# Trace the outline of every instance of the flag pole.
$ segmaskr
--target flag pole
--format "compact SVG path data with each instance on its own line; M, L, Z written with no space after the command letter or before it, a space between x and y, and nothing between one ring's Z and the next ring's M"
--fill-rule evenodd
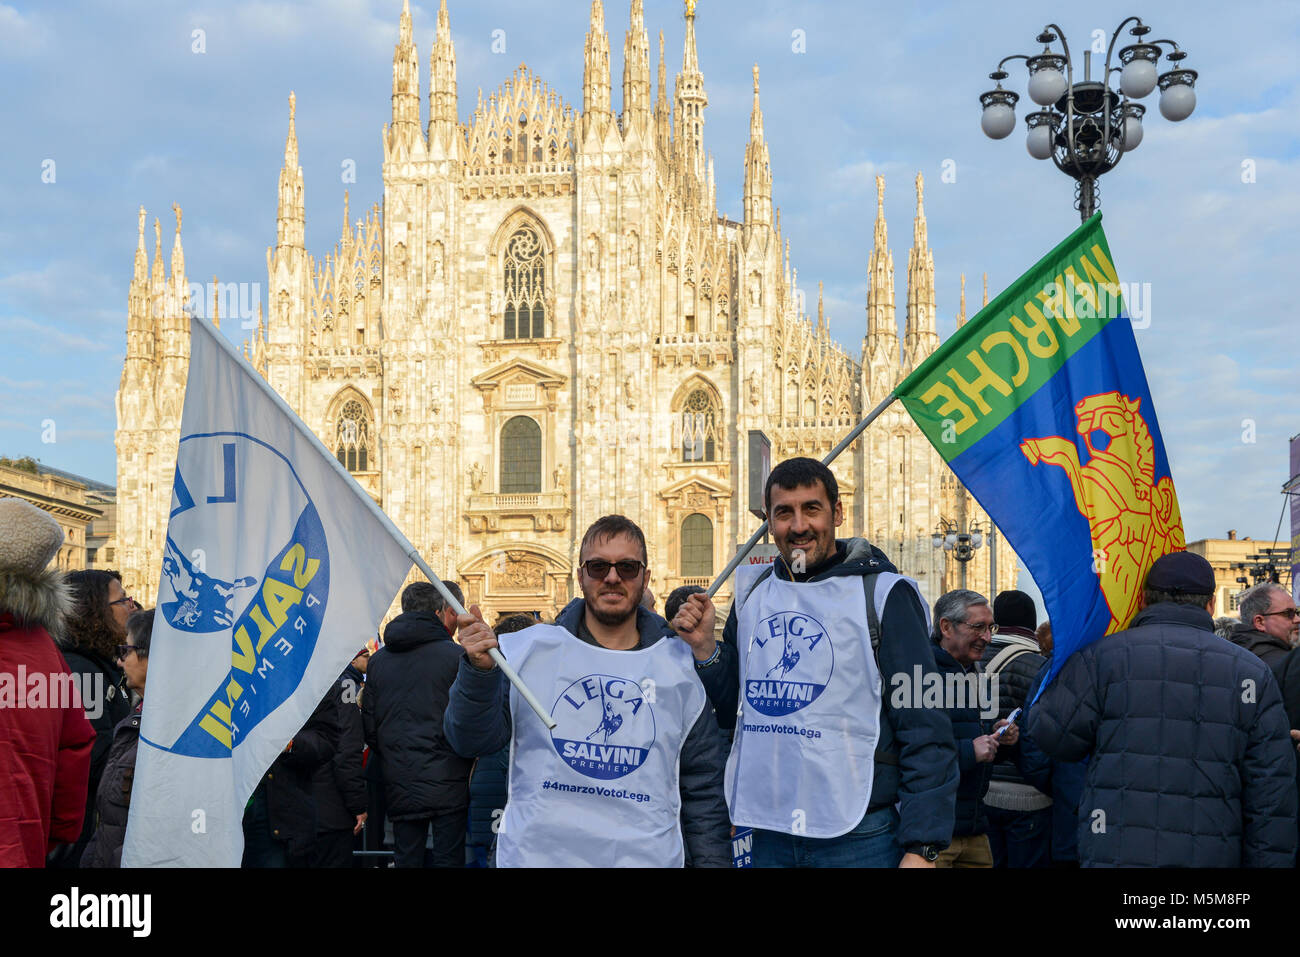
M420 555L417 549L339 461L276 390L251 366L224 334L204 320L196 316L191 318L191 337L195 328L202 328L227 355L234 360L262 391L288 418L305 438L332 466L386 531L404 546L408 557L424 574L458 615L467 613L462 604L458 602ZM549 729L556 728L556 723L547 710L536 698L495 647L487 652L506 677Z
M822 465L828 465L856 440L864 430L896 400L896 395L892 392L884 399L839 442L822 460ZM769 528L769 522L765 520L762 524L710 585L706 592L707 596L711 599L745 558Z

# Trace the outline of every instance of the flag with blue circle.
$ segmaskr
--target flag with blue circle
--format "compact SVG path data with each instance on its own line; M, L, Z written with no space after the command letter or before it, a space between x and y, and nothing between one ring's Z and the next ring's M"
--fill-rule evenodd
M166 529L153 529L163 546L149 676L123 861L124 866L239 866L243 848L242 813L260 779L310 716L345 666L372 637L412 565L408 546L361 497L366 494L260 377L206 321L192 319L190 365Z

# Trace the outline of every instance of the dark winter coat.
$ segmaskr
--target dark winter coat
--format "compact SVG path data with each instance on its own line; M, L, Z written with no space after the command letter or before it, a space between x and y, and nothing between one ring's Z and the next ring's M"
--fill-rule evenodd
M1062 762L1049 758L1037 745L1028 729L1028 712L1033 706L1027 706L1026 713L1020 722L1022 729L1019 745L1024 763L1037 767L1047 766L1052 806L1051 858L1053 862L1078 862L1078 844L1079 806L1086 779L1087 763L1083 761ZM1050 670L1052 658L1048 657L1044 662L1026 699L1030 702L1035 701L1039 686ZM1034 777L1034 784L1041 789L1045 786Z
M1033 649L1016 653L1000 667L997 676L999 720L1008 718L1013 710L1026 707L1046 657L1039 653L1031 631L1017 626L1005 626L989 641L981 660L981 669L987 673L992 661L1011 646L1023 647L1025 642L1033 643ZM1051 797L1036 785L1046 786L1050 771L1036 782L1027 782L1014 761L999 761L994 765L988 792L985 797L986 805L1013 811L1034 811L1050 805Z
M900 819L896 838L905 851L917 851L923 843L944 847L950 841L959 773L950 720L940 708L892 708L888 692L882 698L880 728L869 811L898 805ZM881 640L877 655L878 667L888 690L891 675L933 674L937 671L924 608L911 587L901 583L890 590L880 617ZM734 727L740 686L736 613L734 602L724 629L720 661L698 672L724 729ZM810 582L838 576L863 576L884 572L897 573L897 569L879 549L860 537L836 541L836 556L797 579ZM784 562L776 561L773 573L784 580L791 580Z
M1276 671L1293 648L1289 643L1243 623L1233 626L1228 639L1234 644L1246 649L1254 654Z
M706 706L683 742L679 762L680 816L687 861L694 867L732 867L729 818L722 787L724 762L718 724L711 710ZM463 654L444 721L448 739L460 754L474 757L491 755L510 743L512 732L508 683L498 667L488 671L475 668ZM642 648L649 647L665 638L676 639L675 634L662 617L638 607L636 620ZM585 601L577 598L562 610L554 624L577 636L585 614Z
M49 850L56 845L76 842L82 833L91 756L96 735L82 708L70 701L62 701L63 707L0 707L0 867L43 867ZM14 683L9 689L15 694L27 691L16 688L18 674L53 676L66 675L70 672L51 635L68 604L60 572L43 572L33 578L16 571L0 572L0 677Z
M1290 729L1300 729L1300 656L1300 648L1288 653L1280 665L1275 668L1275 673L1279 682ZM1297 764L1297 782L1300 786L1300 762Z
M505 807L508 789L509 747L477 759L470 780L469 846L487 851L492 846L495 836L493 829L494 822L500 819Z
M313 793L313 776L317 769L328 764L333 756L338 738L337 714L335 701L331 692L322 699L304 726L292 737L292 749L278 756L258 786L264 793L272 836L277 840L286 842L288 854L303 860L310 855L316 843L316 808Z
M369 661L362 708L365 741L382 754L388 817L393 820L421 819L466 808L469 802L468 778L473 761L456 753L443 731L443 717L462 654L460 648L433 612L404 613L389 623L384 634L384 645Z
M96 798L96 818L94 832L82 856L80 866L84 868L120 868L133 784L142 711L138 707L117 725Z
M131 713L130 699L122 684L123 672L114 663L88 648L72 647L62 651L68 667L77 680L79 689L92 689L99 699L83 700L87 709L86 716L97 734L92 751L85 812L82 833L73 847L52 857L51 864L63 867L76 867L94 830L95 804L99 784L106 767L116 728Z
M334 704L339 735L336 750L330 761L316 769L313 778L313 790L316 806L318 832L334 830L354 830L357 817L367 811L367 796L361 756L365 746L361 711L357 701L365 676L350 664L329 692Z
M1292 867L1297 845L1296 755L1277 683L1270 668L1255 655L1214 635L1210 613L1188 604L1158 603L1139 612L1128 629L1096 641L1072 655L1029 713L1029 730L1036 743L1057 760L1076 761L1091 753L1078 824L1080 862L1085 866Z
M953 833L953 837L985 834L987 830L987 818L982 801L992 776L993 762L977 762L973 745L974 739L991 733L996 719L982 717L977 702L970 702L968 707L950 707L945 709L951 723L960 773L960 779L956 794ZM958 663L940 644L934 643L933 650L935 664L941 674L968 675L982 671L979 664L967 668ZM1005 745L999 748L999 754L1007 749Z

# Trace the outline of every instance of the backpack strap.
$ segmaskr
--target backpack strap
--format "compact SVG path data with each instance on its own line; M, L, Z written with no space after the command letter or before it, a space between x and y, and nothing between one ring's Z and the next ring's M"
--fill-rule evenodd
M874 595L879 572L862 577L864 589L865 603L871 648L879 672L879 650L881 638L880 620L874 599ZM877 748L874 755L875 764L897 766L899 762L895 751Z
M998 653L985 668L985 674L996 675L1008 664L1017 657L1024 654L1030 653L1030 649L1016 646L1008 646Z
M877 659L877 666L879 669L878 654L880 643L880 625L878 612L875 606L874 595L876 583L880 573L874 573L862 577L864 589L865 601L871 647L874 655Z

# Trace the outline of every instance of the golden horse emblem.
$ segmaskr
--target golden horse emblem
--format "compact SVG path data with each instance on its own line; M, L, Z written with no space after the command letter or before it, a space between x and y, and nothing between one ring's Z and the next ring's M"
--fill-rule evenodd
M1167 553L1185 548L1184 530L1172 480L1166 476L1155 482L1154 444L1149 430L1139 411L1141 399L1131 399L1113 391L1083 398L1075 407L1078 434L1082 436L1091 457L1081 465L1075 441L1058 435L1024 440L1019 447L1032 465L1044 463L1060 467L1068 475L1078 511L1089 521L1100 588L1112 616L1106 635L1124 628L1137 610L1143 577L1153 561ZM1110 438L1104 449L1094 447L1092 433L1100 431Z

